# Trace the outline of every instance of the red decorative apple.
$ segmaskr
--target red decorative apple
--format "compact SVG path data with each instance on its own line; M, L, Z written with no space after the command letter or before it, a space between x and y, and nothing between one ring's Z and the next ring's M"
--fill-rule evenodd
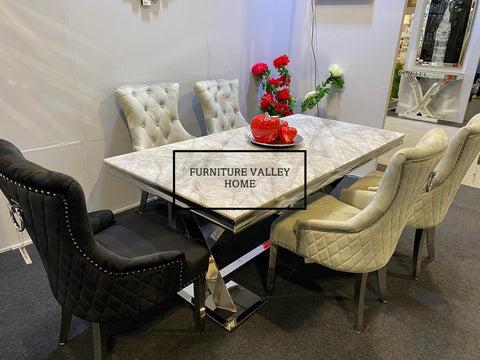
M296 137L297 133L297 129L293 127L286 126L282 126L281 128L280 135L282 142L286 144L293 143Z
M270 117L266 115L262 114L254 117L252 120L250 125L252 134L255 140L259 142L266 143L270 143L274 141L278 136L280 132L281 125L279 119L276 117Z

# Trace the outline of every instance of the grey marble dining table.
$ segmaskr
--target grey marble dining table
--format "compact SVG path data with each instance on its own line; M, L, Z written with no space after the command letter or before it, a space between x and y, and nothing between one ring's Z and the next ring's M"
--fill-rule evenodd
M170 201L175 201L176 205L190 208L195 213L233 232L238 232L273 213L276 209L286 208L301 199L349 173L350 171L400 144L403 140L404 134L345 122L325 119L306 115L297 114L285 118L291 126L296 127L299 135L303 138L301 142L290 147L263 147L251 142L247 137L250 133L249 127L244 127L180 142L104 159L108 172L144 190ZM255 189L241 189L223 186L224 178L191 178L189 171L192 167L205 168L234 167L246 168L251 171L262 169L290 169L288 176L264 178ZM306 154L306 163L297 154L275 154L275 151L289 151L305 150ZM211 153L180 153L184 151L211 151L220 151ZM229 153L223 151L246 151L238 153ZM174 153L176 153L176 164L174 169ZM183 169L184 173L178 171L179 167ZM258 151L252 154L248 151Z

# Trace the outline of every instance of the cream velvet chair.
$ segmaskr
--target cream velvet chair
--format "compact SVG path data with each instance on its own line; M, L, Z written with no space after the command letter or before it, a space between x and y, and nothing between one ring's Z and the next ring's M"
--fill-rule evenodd
M271 294L274 284L276 256L279 245L309 260L339 271L356 273L354 316L354 329L358 332L363 331L363 307L368 273L377 271L381 298L385 301L386 281L386 266L392 255L407 219L408 211L426 182L429 175L444 153L449 139L441 129L434 129L425 135L415 147L400 150L392 157L378 190L372 201L365 209L361 210L340 201L326 194L318 193L308 199L307 210L299 210L292 213L288 211L277 219L272 225L270 238L271 242L270 258L267 283L267 294Z
M178 111L179 89L179 84L174 82L159 82L161 83L125 85L117 88L114 91L115 96L127 119L132 146L134 151L138 151L154 147L195 138L185 130L179 119ZM148 192L142 191L140 207L139 211L143 212L148 196Z
M434 258L434 249L435 227L443 221L467 171L480 152L480 113L471 119L467 125L459 130L450 142L446 153L435 169L435 175L431 181L431 189L427 192L425 188L418 196L414 205L409 213L406 226L416 229L413 254L412 277L418 280L421 264L423 243L426 236L428 254L429 258ZM373 171L355 183L347 189L343 189L340 194L340 200L361 209L367 206L374 197L375 192L385 173L378 171Z
M231 80L208 80L196 82L193 88L199 99L203 112L206 124L207 135L245 126L249 125L242 115L239 109L238 91L239 83L239 79Z

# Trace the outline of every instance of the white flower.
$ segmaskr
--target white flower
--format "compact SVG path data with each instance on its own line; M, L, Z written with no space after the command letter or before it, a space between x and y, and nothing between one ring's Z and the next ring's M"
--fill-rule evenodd
M331 64L333 65L330 65L329 69L328 69L331 75L336 76L334 77L339 77L343 75L343 71L341 67L340 66L336 64Z
M309 92L305 95L304 100L304 101L311 97L312 97L316 94L316 90L314 90Z

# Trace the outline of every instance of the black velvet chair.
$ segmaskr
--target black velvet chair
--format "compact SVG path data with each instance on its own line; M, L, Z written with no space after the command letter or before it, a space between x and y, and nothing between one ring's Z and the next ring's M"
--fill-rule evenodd
M87 214L83 190L78 182L69 176L48 170L25 159L19 150L8 141L0 140L0 188L10 203L11 213L21 229L21 219L41 257L53 295L62 307L62 316L59 344L63 345L67 340L72 314L82 319L92 322L95 359L102 359L105 353L105 324L138 315L156 306L170 294L174 294L182 288L193 282L195 301L195 322L197 333L204 331L205 275L208 266L209 252L203 243L176 232L165 224L155 211L146 211L142 214L133 213L120 216L115 220L111 210L103 210Z

